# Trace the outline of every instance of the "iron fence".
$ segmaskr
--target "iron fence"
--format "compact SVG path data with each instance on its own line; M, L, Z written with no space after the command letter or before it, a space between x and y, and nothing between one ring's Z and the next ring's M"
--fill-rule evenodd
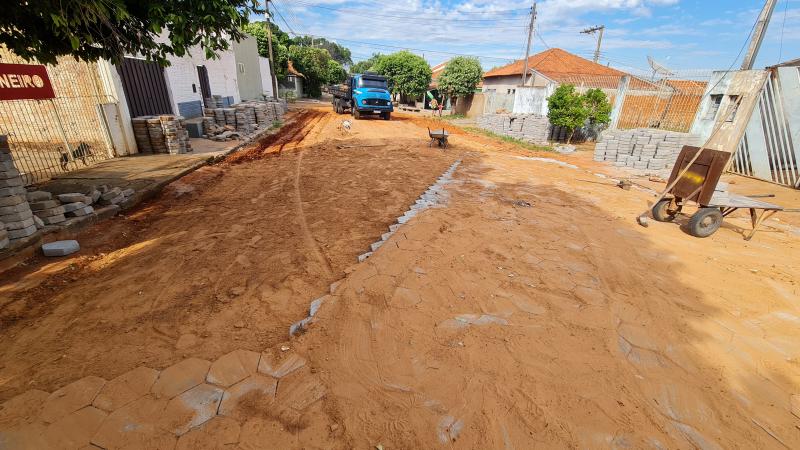
M22 100L0 101L0 135L7 135L15 163L27 185L43 181L62 173L78 169L112 157L114 153L107 121L102 108L103 104L116 103L116 99L104 92L96 63L79 62L70 58L61 58L56 66L47 65L47 71L55 93L55 98L46 100ZM36 62L27 61L0 47L0 63L31 64Z

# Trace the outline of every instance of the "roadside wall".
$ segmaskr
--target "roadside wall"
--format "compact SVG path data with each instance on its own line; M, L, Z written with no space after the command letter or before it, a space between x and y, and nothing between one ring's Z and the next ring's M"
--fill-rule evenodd
M550 124L546 116L530 114L485 114L477 118L477 124L481 128L496 134L512 137L527 142L537 144L547 144L550 131Z
M242 100L261 100L263 91L262 82L261 66L259 60L258 48L256 38L247 36L240 41L231 43L235 56L239 93Z

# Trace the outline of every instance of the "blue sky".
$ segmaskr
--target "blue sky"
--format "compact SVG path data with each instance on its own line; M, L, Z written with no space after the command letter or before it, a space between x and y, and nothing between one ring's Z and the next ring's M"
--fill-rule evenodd
M533 53L552 47L559 47L590 59L596 44L595 37L579 33L587 27L602 24L606 27L600 62L626 70L647 69L647 56L651 55L662 64L682 75L706 73L710 69L727 69L737 56L763 5L765 0L544 0L538 2L537 33L533 43ZM405 48L422 55L433 65L443 61L455 54L479 55L486 70L523 57L531 1L463 0L274 0L271 7L277 11L276 21L282 29L335 40L351 49L355 60L365 59L375 52L387 53ZM800 57L800 0L779 0L756 64L761 67Z

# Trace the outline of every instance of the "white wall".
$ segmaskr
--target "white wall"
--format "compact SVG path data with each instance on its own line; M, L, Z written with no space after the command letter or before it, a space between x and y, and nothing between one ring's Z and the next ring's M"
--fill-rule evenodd
M138 153L138 148L134 136L130 114L121 79L117 70L108 60L100 60L97 65L100 79L102 83L102 87L106 95L112 97L116 102L116 110L118 119L118 123L122 136L111 136L117 155L128 155ZM118 145L121 141L122 145Z
M236 61L235 56L232 49L218 54L218 58L213 60L208 60L203 57L196 61L198 65L205 65L208 71L211 90L212 95L220 95L224 97L234 97L233 103L239 103L241 100L238 87ZM198 47L197 52L201 51Z
M259 63L261 75L262 85L262 90L265 96L269 97L273 97L273 81L270 69L270 62L268 58L263 57L259 57Z
M170 57L171 66L165 68L165 75L167 86L170 92L172 108L175 114L179 114L178 104L181 103L200 100L202 103L202 97L197 70L197 58L187 56L179 58ZM193 92L192 87L193 83L197 92Z

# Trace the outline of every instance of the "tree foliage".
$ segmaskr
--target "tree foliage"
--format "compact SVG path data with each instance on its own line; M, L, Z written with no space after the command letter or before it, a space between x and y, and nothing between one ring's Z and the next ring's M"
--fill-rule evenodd
M584 101L589 113L588 118L591 124L610 124L612 108L605 93L599 89L589 89L584 95Z
M329 84L336 84L343 83L347 78L347 73L340 63L332 59L328 61L328 74L326 82Z
M566 84L559 86L548 99L548 118L551 124L563 127L570 130L568 142L572 140L575 131L587 124L606 124L610 122L610 115L612 108L604 92L599 89L591 89L582 95L575 91L575 86Z
M400 51L395 53L379 57L372 69L376 72L387 77L392 88L392 92L411 97L417 97L425 93L430 85L432 73L430 67L425 59L408 51Z
M348 48L344 47L337 43L329 41L324 38L317 38L309 36L299 36L294 39L294 43L297 45L306 46L317 48L322 48L328 51L331 57L336 61L342 65L347 64L352 64L352 57L351 52Z
M383 56L379 53L374 53L371 57L365 60L359 62L355 64L350 67L350 74L361 74L366 72L373 71L373 68L376 64L379 58Z
M69 55L81 60L92 61L106 58L117 64L126 54L141 55L162 65L169 65L169 55L184 56L194 46L200 46L208 58L213 58L217 52L229 49L232 41L241 39L243 26L248 23L250 14L263 12L256 0L124 0L15 0L4 6L0 19L0 42L21 57L55 65L59 56Z
M330 67L329 62L337 63L331 59L330 54L324 49L298 46L293 44L288 50L289 58L293 63L294 67L305 77L303 82L305 93L310 97L319 97L321 94L321 86L327 82L330 75Z
M570 131L568 142L570 141L575 130L583 126L587 119L589 114L588 110L585 106L583 96L576 92L573 85L566 84L558 87L555 91L548 99L548 119L552 125L559 126L566 128Z
M440 90L451 96L458 97L465 97L473 93L476 87L481 80L483 71L480 63L477 58L467 57L456 57L449 61L447 65L438 79L438 85Z

